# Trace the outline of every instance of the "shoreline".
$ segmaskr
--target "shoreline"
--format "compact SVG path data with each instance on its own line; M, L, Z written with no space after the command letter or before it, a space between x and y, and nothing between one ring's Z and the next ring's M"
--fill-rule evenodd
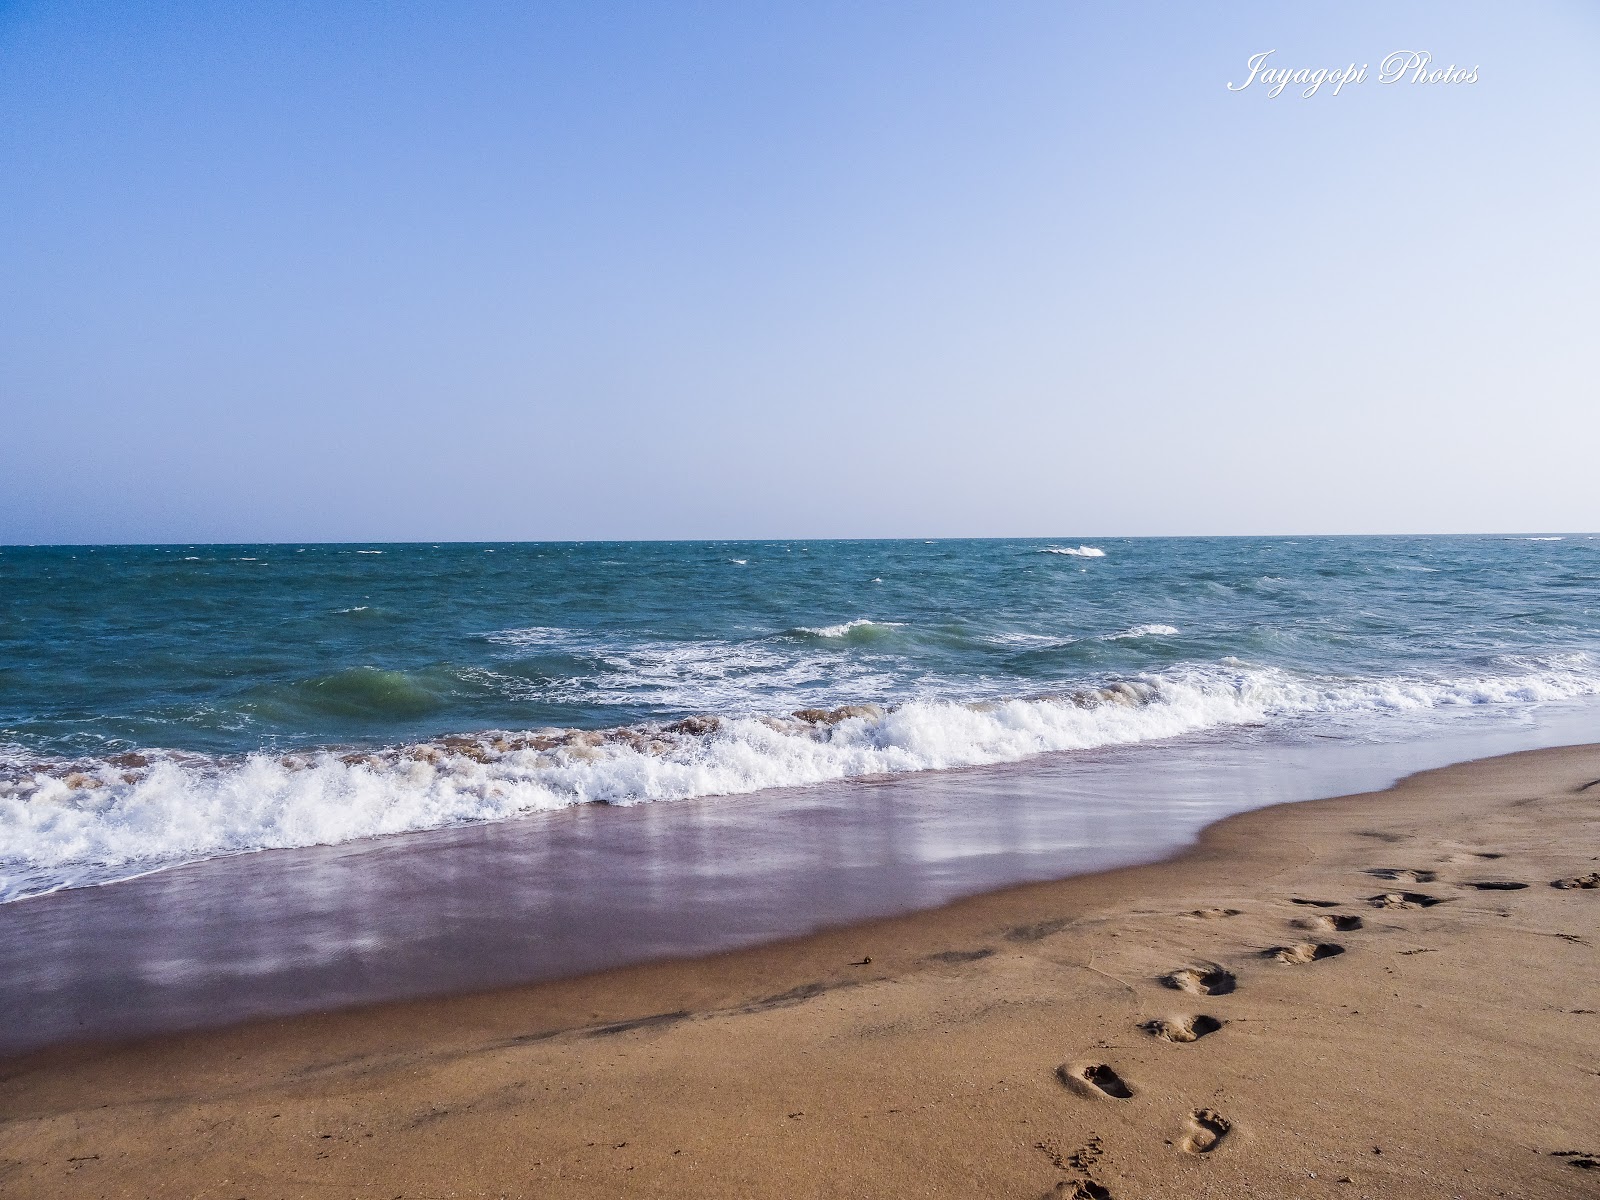
M332 845L212 858L101 887L68 890L0 907L0 1058L52 1044L137 1038L260 1019L557 980L647 961L701 956L926 909L998 889L1161 860L1190 844L1211 821L1238 811L1380 788L1415 771L1487 754L1590 740L1600 707L1583 704L1545 710L1532 725L1503 724L1469 713L1427 738L1397 742L1212 735L1062 754L1008 764L630 807L584 806L518 819Z
M0 1181L11 1194L198 1192L227 1185L233 1195L264 1196L330 1188L352 1195L986 1195L1111 1197L1185 1195L1548 1196L1600 1195L1600 1019L1590 1009L1600 930L1600 889L1550 887L1600 868L1600 786L1600 745L1527 751L1426 771L1382 791L1254 809L1207 825L1196 843L1164 861L989 892L935 908L700 958L661 961L499 991L284 1018L115 1046L56 1047L4 1062Z

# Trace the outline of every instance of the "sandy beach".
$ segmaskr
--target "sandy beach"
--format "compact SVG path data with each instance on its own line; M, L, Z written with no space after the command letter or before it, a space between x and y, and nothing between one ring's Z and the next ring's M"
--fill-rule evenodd
M1527 752L1426 772L1383 792L1258 810L1211 825L1194 848L1169 862L1011 889L925 912L709 958L654 964L518 989L276 1021L112 1047L56 1048L4 1064L0 1184L7 1196L569 1196L1568 1197L1600 1193L1600 1001L1595 986L1600 907L1600 745Z

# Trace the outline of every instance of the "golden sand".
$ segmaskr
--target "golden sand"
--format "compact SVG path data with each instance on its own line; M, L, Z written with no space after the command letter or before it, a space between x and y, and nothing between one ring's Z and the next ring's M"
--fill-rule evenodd
M1600 746L1523 753L1424 773L1383 792L1256 811L1212 825L1195 848L1171 862L994 893L939 909L705 959L647 965L554 984L274 1022L121 1046L56 1049L0 1065L0 1193L7 1197L989 1197L1600 1197Z

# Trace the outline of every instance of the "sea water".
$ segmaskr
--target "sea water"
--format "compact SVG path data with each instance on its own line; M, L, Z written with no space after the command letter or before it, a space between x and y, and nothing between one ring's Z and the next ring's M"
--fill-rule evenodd
M1464 712L1492 727L1600 693L1600 539L1568 536L304 545L0 548L0 900L109 881L196 859L496 821L578 804L634 805L997 763L1114 745L1160 756L1165 741L1187 735L1390 743L1425 737Z

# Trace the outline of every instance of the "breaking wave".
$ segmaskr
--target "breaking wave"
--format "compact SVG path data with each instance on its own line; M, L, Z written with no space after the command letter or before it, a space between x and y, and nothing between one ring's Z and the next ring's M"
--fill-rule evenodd
M1077 547L1050 547L1041 549L1039 553L1044 553L1089 558L1105 557L1105 551L1097 547L1081 545Z
M798 627L794 632L799 634L828 639L840 639L849 638L853 635L867 634L904 626L902 622L880 621L861 618L838 624L822 627Z
M586 803L626 804L736 793L868 776L1018 761L1044 753L1150 741L1209 729L1320 718L1372 718L1451 707L1555 701L1600 693L1600 672L1586 655L1512 662L1505 673L1456 679L1315 677L1242 664L1174 668L1063 694L965 703L920 699L894 705L861 704L776 715L710 716L600 730L548 729L453 736L373 750L215 756L153 750L78 761L31 758L17 747L0 755L0 901L114 879L185 861L252 850L321 844L505 818ZM395 681L366 677L340 685L387 690ZM551 631L520 631L536 645Z

